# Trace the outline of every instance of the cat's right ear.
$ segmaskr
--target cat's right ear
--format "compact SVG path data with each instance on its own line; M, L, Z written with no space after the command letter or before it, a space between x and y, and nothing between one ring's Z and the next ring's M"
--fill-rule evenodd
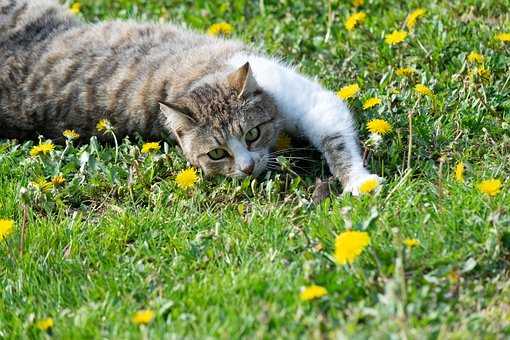
M172 133L179 139L184 131L190 130L193 126L195 122L193 118L189 115L187 111L179 107L172 104L167 103L159 102L160 108L161 111L166 118Z

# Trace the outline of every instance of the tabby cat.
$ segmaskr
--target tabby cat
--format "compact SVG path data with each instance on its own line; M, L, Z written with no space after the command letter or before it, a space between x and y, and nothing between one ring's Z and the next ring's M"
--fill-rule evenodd
M352 117L346 105L332 93L283 63L260 53L237 41L210 37L169 24L112 21L94 24L84 22L55 0L0 0L0 138L29 139L39 135L58 140L66 129L75 129L84 140L95 134L96 123L103 118L110 120L120 137L138 132L148 138L169 134L179 144L190 163L201 168L208 175L246 176L259 174L265 170L270 159L270 151L281 131L306 138L323 154L332 172L343 184L344 190L356 194L361 183L370 178L380 179L364 168Z

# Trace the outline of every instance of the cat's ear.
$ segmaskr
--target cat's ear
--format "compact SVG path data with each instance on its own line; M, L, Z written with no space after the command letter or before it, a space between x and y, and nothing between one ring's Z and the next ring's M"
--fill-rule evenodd
M228 75L227 79L229 84L232 88L236 89L239 94L239 97L242 97L244 95L251 94L260 89L253 75L249 62L247 62L238 69L232 73Z
M177 138L181 137L183 132L189 130L194 126L195 120L191 116L188 111L172 104L167 103L159 102L160 108L161 111L166 118L171 130Z

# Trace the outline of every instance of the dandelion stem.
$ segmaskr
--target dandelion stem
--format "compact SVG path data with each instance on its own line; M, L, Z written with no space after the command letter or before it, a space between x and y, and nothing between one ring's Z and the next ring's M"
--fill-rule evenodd
M24 252L24 247L26 235L26 233L28 226L28 209L27 205L23 202L23 218L21 228L20 238L19 249L20 257L22 257Z
M117 163L118 159L119 149L118 142L115 134L113 130L110 131L113 137L115 146L115 163Z
M58 175L60 172L60 168L66 152L68 149L69 145L69 141L67 139L66 141L66 145L62 153L58 163L57 166L56 170L55 175Z
M265 16L265 7L264 0L259 0L259 8L262 15L263 16Z
M412 148L413 142L413 118L415 110L420 100L420 97L416 102L412 110L409 112L408 117L409 129L408 146L407 165L407 169L408 171L411 167Z
M331 34L331 29L334 17L334 14L332 10L332 0L328 0L328 18L326 34L324 40L326 43L329 39Z

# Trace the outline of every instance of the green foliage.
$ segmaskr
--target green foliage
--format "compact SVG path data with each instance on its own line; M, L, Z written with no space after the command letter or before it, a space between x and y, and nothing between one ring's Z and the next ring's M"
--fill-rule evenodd
M186 337L199 338L278 337L419 338L503 338L510 333L509 309L510 201L508 174L510 170L510 94L509 85L510 45L495 41L495 34L510 30L508 2L498 0L436 1L429 2L368 0L357 10L347 1L331 1L332 21L328 21L328 1L224 1L82 0L81 15L92 21L121 18L182 23L202 32L216 22L230 22L234 28L234 36L295 64L305 73L319 78L331 91L358 82L362 92L348 103L355 113L363 143L370 137L364 123L373 118L384 118L393 125L393 132L385 136L379 148L366 144L369 168L388 179L380 192L357 198L335 194L318 205L311 204L314 176L296 174L289 162L282 173L271 173L259 180L203 179L188 191L177 188L174 178L187 163L174 146L161 142L161 151L148 154L141 153L142 139L121 140L118 147L99 145L94 137L86 146L57 146L52 154L30 157L31 143L0 142L0 218L15 220L15 232L0 243L0 338L40 338L43 332L34 328L34 321L51 316L55 322L52 332L57 338L93 338ZM351 227L369 232L372 245L350 266L339 266L334 260L335 235ZM427 11L404 43L391 47L384 43L384 35L402 27L408 13L422 5ZM477 67L466 60L472 50L485 55L484 65L492 74L488 82L469 73ZM504 183L501 192L492 198L475 189L478 181L497 177ZM300 288L314 284L326 287L329 295L315 301L299 301ZM156 311L156 319L146 327L135 326L130 319L142 307ZM359 9L367 13L367 22L348 33L343 26L346 17ZM458 160L466 164L465 182L455 182L453 171ZM419 82L431 87L435 96L419 98L413 88ZM407 169L410 111L413 115L411 171ZM396 68L409 65L418 71L411 77L397 77ZM363 100L375 96L382 99L382 104L363 111ZM40 188L58 174L65 178L64 184ZM419 239L420 245L409 250L402 244L405 238ZM314 166L312 173L321 173L324 164ZM340 191L338 184L331 184L334 194Z

